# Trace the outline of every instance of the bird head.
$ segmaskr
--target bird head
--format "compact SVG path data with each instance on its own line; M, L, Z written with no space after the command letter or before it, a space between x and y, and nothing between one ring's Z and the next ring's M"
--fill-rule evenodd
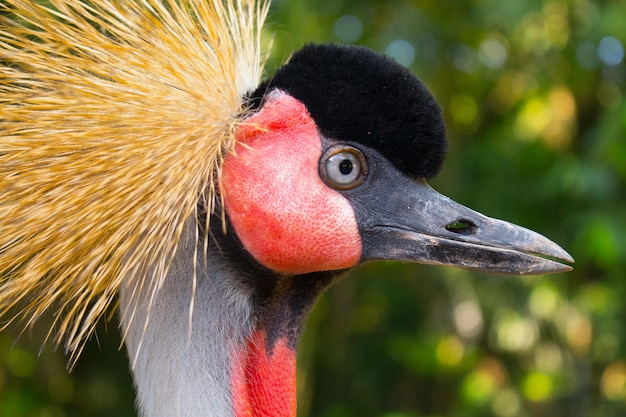
M426 181L438 174L444 159L447 145L445 127L440 108L423 84L408 70L391 59L365 48L327 44L305 46L251 95L252 114L238 127L236 149L225 158L222 174L223 197L228 218L245 249L262 265L280 274L294 275L351 268L363 262L385 259L455 266L485 271L512 274L536 274L567 271L572 268L559 261L574 262L565 251L542 235L507 222L490 218L463 206L434 191Z
M244 371L234 376L234 402L237 416L257 410L273 409L267 403L284 404L285 416L292 416L295 411L294 380L295 347L305 316L319 294L339 273L366 262L386 259L452 266L508 274L537 274L567 271L574 259L556 244L528 229L488 217L455 202L433 190L426 182L440 171L447 147L445 127L440 108L423 84L405 68L389 58L362 47L330 45L308 45L292 56L288 63L250 95L250 115L237 127L235 150L227 155L222 166L221 187L226 216L241 246L268 274L257 274L272 281L253 285L262 289L260 314L248 345L239 353Z

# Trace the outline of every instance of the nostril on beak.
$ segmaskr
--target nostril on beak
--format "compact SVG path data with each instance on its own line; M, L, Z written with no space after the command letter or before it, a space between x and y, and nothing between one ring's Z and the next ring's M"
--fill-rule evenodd
M446 230L461 235L471 235L475 233L478 227L472 222L468 220L464 219L459 219L445 226Z

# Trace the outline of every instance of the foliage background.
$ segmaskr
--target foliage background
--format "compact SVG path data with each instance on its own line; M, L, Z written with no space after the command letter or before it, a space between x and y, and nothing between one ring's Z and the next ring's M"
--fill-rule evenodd
M274 0L265 39L274 42L267 74L305 42L328 41L361 44L391 55L414 71L427 84L444 109L451 143L448 160L433 186L450 197L481 212L538 230L568 249L577 261L572 273L527 278L491 276L456 269L391 263L367 265L336 285L317 304L301 344L299 363L299 417L475 417L599 417L626 416L626 192L626 65L624 57L626 5L623 1L559 0L476 0L460 2L449 0L313 0L299 1ZM133 389L115 322L102 323L74 370L68 375L64 355L41 343L45 320L27 336L14 329L0 333L0 417L134 416Z

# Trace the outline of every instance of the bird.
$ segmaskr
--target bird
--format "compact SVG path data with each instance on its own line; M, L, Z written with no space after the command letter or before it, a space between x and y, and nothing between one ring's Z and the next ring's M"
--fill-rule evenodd
M424 84L413 73L390 58L361 46L311 43L298 50L274 74L262 80L264 56L261 35L269 4L259 0L50 0L44 4L25 0L5 0L0 6L0 312L7 324L23 320L26 328L47 312L54 318L46 339L65 346L70 361L76 362L97 321L117 304L119 321L137 394L137 407L141 417L295 417L297 408L295 387L296 349L307 316L320 294L354 268L365 263L388 260L452 266L501 274L545 274L569 271L574 260L564 249L540 234L508 222L487 217L438 193L427 184L441 169L448 146L442 110Z

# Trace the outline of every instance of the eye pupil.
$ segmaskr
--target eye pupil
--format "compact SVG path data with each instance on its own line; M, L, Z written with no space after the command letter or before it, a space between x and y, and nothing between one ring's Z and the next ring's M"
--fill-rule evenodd
M351 173L353 169L353 162L347 159L345 159L340 162L339 166L339 170L343 175L347 175Z

